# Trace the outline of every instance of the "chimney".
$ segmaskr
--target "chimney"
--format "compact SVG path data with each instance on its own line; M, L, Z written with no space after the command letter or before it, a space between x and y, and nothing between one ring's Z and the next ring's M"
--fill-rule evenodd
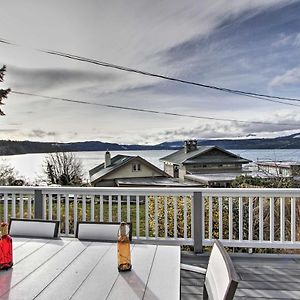
M185 153L188 153L192 151L197 150L197 140L186 140L185 143Z
M105 156L105 160L104 167L106 168L110 166L111 164L111 156L109 151L106 151Z

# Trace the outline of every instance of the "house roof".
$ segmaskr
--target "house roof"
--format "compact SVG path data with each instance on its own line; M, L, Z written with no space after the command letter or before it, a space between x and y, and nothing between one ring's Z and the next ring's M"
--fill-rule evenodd
M199 186L199 183L191 182L186 182L180 183L177 179L173 178L159 177L140 177L138 178L119 178L115 180L117 186L153 186L174 187L188 187Z
M185 179L191 180L196 182L200 182L208 184L212 182L229 182L233 181L236 177L242 175L241 173L226 173L206 174L200 174L194 173L196 174L189 174L185 175Z
M103 163L97 166L89 171L90 178L92 183L96 181L117 170L131 161L135 159L139 159L140 160L145 164L159 173L163 176L168 177L170 176L163 171L146 160L139 156L135 156L121 155L119 154L111 158L111 165L105 168L105 164Z
M285 168L291 168L291 166L300 166L300 162L292 161L259 161L255 164L262 166L276 167Z
M162 161L180 165L180 164L184 164L207 163L249 163L250 161L239 156L233 153L219 147L215 146L201 146L194 150L187 153L185 151L185 147L175 152L160 159ZM201 158L201 154L202 155L214 149L216 149L228 155L226 159L223 158L221 159L217 157Z
M104 162L101 164L95 167L89 171L89 174L91 178L96 176L97 178L100 177L101 177L109 173L121 165L122 165L134 158L134 156L121 155L117 155L112 158L111 159L111 164L109 167L105 168L105 164Z

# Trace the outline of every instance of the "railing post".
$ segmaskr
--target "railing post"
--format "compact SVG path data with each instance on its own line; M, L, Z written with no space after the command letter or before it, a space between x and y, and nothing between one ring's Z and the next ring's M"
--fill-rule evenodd
M37 219L43 219L44 205L43 201L42 190L35 190L34 193L34 218Z
M197 253L202 253L202 246L203 228L202 226L203 222L202 218L203 214L203 205L202 192L194 192L193 195L193 219L194 239L194 252Z

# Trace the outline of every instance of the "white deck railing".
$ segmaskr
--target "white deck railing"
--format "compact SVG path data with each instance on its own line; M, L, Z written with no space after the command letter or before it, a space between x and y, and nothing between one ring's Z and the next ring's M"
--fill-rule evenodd
M211 245L214 239L219 238L226 246L237 247L262 248L300 248L300 189L202 189L180 188L85 188L63 187L0 187L0 219L8 221L10 217L54 219L61 221L61 233L65 235L73 235L78 221L95 221L118 222L123 221L132 222L134 239L138 241L174 243L184 245Z
M300 248L300 189L209 189L203 191L203 196L204 206L202 220L205 231L203 234L203 245L211 245L213 238L219 238L226 245L234 247L273 248Z

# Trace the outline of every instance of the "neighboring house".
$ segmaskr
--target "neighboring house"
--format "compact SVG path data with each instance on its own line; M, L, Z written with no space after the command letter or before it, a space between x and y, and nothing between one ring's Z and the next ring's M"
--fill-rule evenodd
M258 172L260 172L270 177L286 177L299 178L300 176L300 162L287 162L279 161L275 162L271 161L259 161L255 164L257 164Z
M185 141L185 147L167 156L159 159L164 162L164 171L171 176L177 178L182 182L191 181L197 182L213 187L225 187L238 176L242 174L242 165L250 162L250 160L245 159L226 150L216 146L197 146L197 140Z
M98 187L103 186L109 187L110 186L137 186L141 187L148 186L161 186L165 187L172 186L184 186L188 184L182 184L172 178L162 170L152 164L139 156L117 155L111 158L110 152L107 151L105 155L105 162L97 166L89 171L91 184Z

